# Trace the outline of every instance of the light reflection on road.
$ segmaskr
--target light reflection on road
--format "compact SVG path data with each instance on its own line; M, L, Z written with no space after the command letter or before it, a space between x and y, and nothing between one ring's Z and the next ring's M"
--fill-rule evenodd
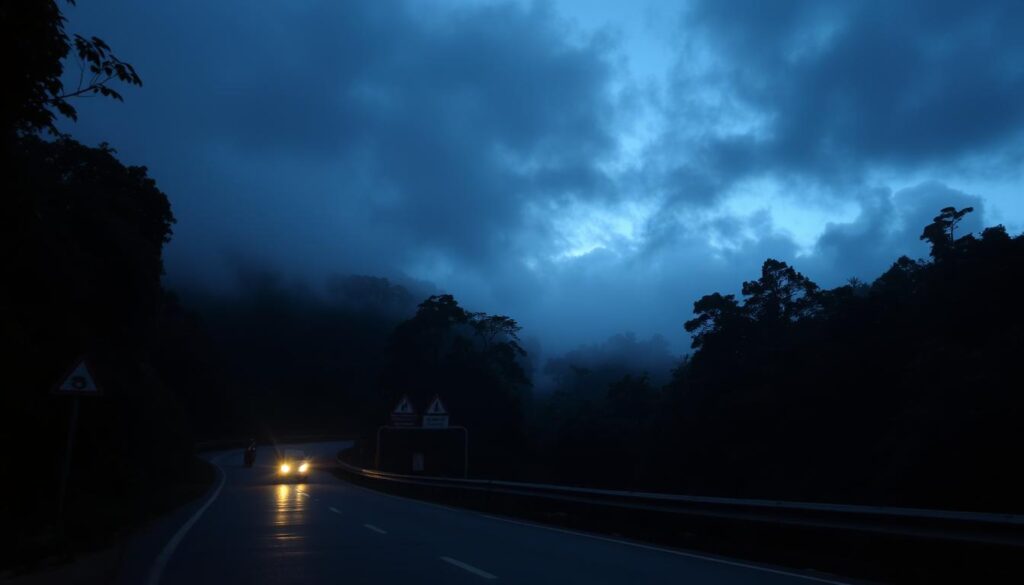
M274 544L281 547L294 548L302 547L304 537L296 528L302 526L305 521L306 507L305 484L280 484L274 487L276 498L275 514L273 523L274 529Z

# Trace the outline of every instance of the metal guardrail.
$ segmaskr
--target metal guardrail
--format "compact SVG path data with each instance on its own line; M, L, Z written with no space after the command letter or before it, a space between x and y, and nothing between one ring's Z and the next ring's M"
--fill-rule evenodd
M695 496L633 491L624 491L496 480L468 479L396 474L357 467L342 460L339 454L338 463L343 471L369 480L457 491L483 492L518 497L673 514L870 533L925 539L948 540L1024 547L1024 515L924 509Z

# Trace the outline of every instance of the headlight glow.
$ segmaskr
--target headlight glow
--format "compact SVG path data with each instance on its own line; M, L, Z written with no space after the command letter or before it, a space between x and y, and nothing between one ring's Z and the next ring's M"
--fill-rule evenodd
M301 473L305 473L307 472L309 468L309 464L305 462L299 466L298 471Z
M291 471L291 467L289 464L285 463L280 465L280 472L283 474L287 474Z

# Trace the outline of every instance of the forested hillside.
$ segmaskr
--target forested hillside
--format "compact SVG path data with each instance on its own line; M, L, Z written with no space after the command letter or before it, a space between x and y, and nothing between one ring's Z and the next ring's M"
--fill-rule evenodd
M679 492L771 498L883 503L979 509L1019 509L1020 480L1010 463L1024 444L1024 414L1019 357L1024 354L1024 312L1020 304L1024 275L1024 236L1011 237L1002 226L991 227L976 235L956 233L957 222L970 210L944 209L921 234L932 246L930 261L901 257L871 284L855 280L834 289L823 289L782 261L767 259L758 278L743 283L741 297L713 292L694 302L694 318L686 323L694 349L663 388L653 388L644 377L627 377L607 387L604 399L580 398L587 409L562 418L552 443L539 448L557 473L585 481L596 476L618 485L642 485ZM634 461L633 477L603 465L611 456ZM570 398L555 395L551 401L571 402Z

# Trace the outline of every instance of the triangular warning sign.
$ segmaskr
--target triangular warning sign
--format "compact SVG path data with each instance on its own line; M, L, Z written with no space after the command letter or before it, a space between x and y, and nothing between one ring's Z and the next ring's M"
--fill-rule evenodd
M431 415L443 415L448 413L438 396L435 396L426 411L426 414Z
M100 391L93 376L84 360L80 360L74 368L67 376L57 389L58 393L89 395L99 395Z
M398 414L414 414L415 410L411 402L407 396L403 396L393 411L393 413Z

